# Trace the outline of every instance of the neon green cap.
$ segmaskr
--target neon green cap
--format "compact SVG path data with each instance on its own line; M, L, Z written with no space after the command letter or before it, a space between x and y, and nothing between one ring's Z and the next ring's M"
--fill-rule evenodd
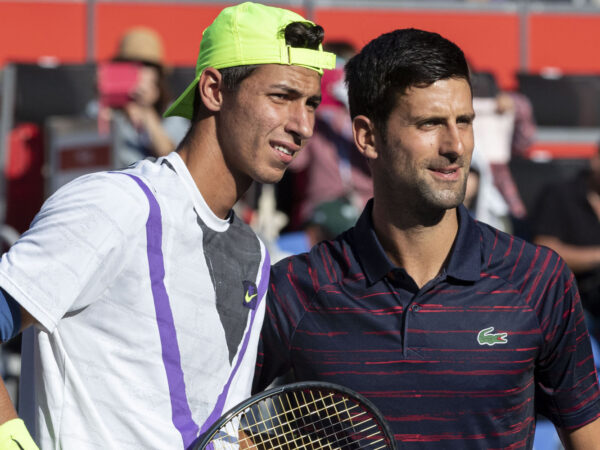
M314 26L314 23L289 10L248 2L223 9L210 26L204 30L197 62L194 80L168 109L163 116L180 116L191 119L193 114L194 91L203 71L207 67L218 69L237 66L264 64L296 65L312 69L322 74L324 69L335 69L335 54L323 51L320 44L318 50L292 47L286 44L283 31L290 22L303 22Z

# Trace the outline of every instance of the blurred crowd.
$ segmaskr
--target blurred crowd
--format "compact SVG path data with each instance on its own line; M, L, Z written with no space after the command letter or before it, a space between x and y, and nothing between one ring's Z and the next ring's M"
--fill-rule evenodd
M166 79L169 69L165 63L164 47L160 36L154 30L143 27L136 27L126 32L119 43L118 50L112 61L101 65L98 74L98 89L99 93L98 106L95 111L101 121L110 124L110 130L114 137L113 142L117 166L126 166L140 159L164 156L171 152L186 133L189 123L186 119L172 117L163 119L162 114L168 105L170 98ZM131 81L127 82L128 76Z
M595 339L600 341L600 154L594 155L574 177L564 180L548 180L532 207L527 208L511 171L511 160L523 159L536 138L536 123L530 99L518 92L507 92L499 88L492 74L472 68L475 121L475 148L464 203L476 219L553 249L561 255L575 274L588 320L588 328ZM325 49L338 55L338 68L325 73L322 79L322 105L317 109L314 136L291 165L282 182L276 186L254 186L235 208L266 242L275 261L287 255L305 251L319 241L332 238L353 225L373 191L368 165L354 147L344 79L344 64L357 50L348 42L328 42ZM124 167L139 159L163 156L174 150L188 130L188 121L179 117L163 119L162 114L172 99L167 86L169 71L161 38L154 30L137 26L123 35L112 59L98 66L97 98L86 107L86 116L98 123L98 132L111 134L115 168ZM11 375L10 361L5 360L4 375ZM19 352L14 342L11 350Z

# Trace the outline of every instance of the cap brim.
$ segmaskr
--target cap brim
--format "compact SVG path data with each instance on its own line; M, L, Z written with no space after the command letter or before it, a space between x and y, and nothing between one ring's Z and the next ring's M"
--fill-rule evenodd
M180 116L191 120L193 116L195 90L199 80L200 76L199 74L188 86L184 91L168 108L163 115L165 117L176 116Z

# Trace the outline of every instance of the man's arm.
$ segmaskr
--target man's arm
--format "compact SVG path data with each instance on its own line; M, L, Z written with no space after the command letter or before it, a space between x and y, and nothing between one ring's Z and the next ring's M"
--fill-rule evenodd
M559 435L566 450L600 450L600 417L592 422L578 429L569 431L567 430L558 430Z
M2 379L0 377L0 448L8 450L38 450L37 446L31 437L23 422L19 417L14 406ZM21 332L35 322L34 318L23 308L19 306L17 315L20 317L16 320L20 329L11 334L15 335ZM10 296L8 302L5 296L9 295L0 290L0 302L4 302L3 306L14 300ZM1 319L6 322L7 318L5 314ZM3 326L3 331L7 330Z
M544 260L544 252L551 252L546 255L546 267L552 269L541 271L542 277L537 282L542 288L540 299L535 305L542 338L539 356L536 361L535 375L536 389L536 412L544 415L562 428L557 430L564 444L567 449L585 450L589 449L600 450L600 421L600 393L590 340L585 324L584 315L574 275L565 262L549 249L540 249L540 259Z
M297 293L290 284L288 280L288 268L294 265L285 260L271 267L269 290L266 296L266 310L258 348L256 368L252 391L256 393L265 389L277 378L289 372L291 368L290 353L290 340L295 330L294 325L300 321L302 304L296 297Z
M540 235L534 237L534 243L548 247L557 252L565 261L574 273L584 272L596 268L600 267L600 246L578 246L567 244L558 238L550 235Z
M3 380L0 377L0 425L1 425L10 420L18 418L17 413L4 384ZM19 329L15 335L21 332L33 324L35 320L23 307L19 307L20 314ZM5 295L9 295L1 291L0 292L0 302L8 302L4 296ZM15 302L11 298L9 301Z
M18 416L4 383L0 377L0 425L10 420L18 418Z
M31 326L35 324L35 320L25 309L21 307L20 309L21 313L21 322L20 333L21 333L26 329Z

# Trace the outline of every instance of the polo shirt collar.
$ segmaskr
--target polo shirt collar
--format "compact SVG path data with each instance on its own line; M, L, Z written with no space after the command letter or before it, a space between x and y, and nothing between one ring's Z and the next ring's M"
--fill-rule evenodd
M390 261L378 239L375 232L372 220L373 199L370 199L364 209L353 230L353 238L352 247L361 265L366 278L370 284L374 284L395 268L395 265Z
M446 269L447 275L458 280L471 281L476 281L480 279L483 261L482 237L479 229L475 221L471 216L466 208L461 204L457 209L459 225L458 233L451 251L450 257Z
M475 281L480 279L482 259L481 236L476 224L464 206L460 205L458 209L459 229L446 269L446 275L455 279L467 281ZM352 247L361 265L369 284L374 284L397 267L388 258L374 230L372 219L373 198L367 204L352 231Z

